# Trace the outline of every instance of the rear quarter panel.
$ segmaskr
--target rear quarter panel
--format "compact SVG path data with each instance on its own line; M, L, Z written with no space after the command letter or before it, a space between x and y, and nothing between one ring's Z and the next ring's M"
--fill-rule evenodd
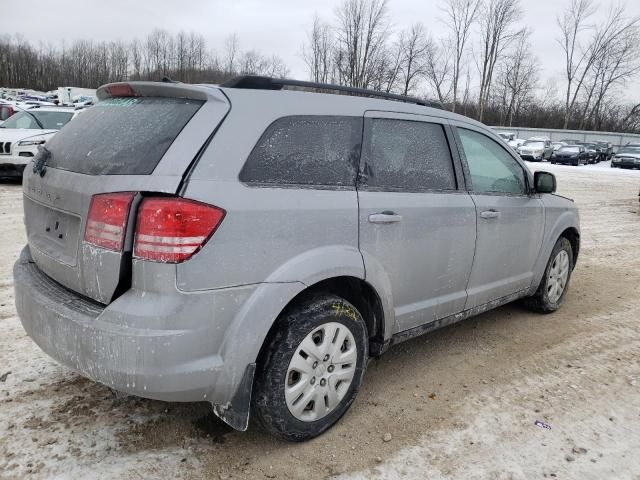
M275 95L271 92L253 91L237 92L226 90L231 102L231 110L191 173L182 194L186 197L218 206L226 211L227 215L213 237L192 259L177 266L177 283L179 290L190 291L264 282L303 282L306 286L331 276L348 275L364 279L364 266L358 247L358 202L355 188L329 189L291 186L267 187L248 186L239 180L239 174L246 160L265 129L276 119L291 115L333 115L362 116L363 109L345 102L327 102L321 96L299 95Z

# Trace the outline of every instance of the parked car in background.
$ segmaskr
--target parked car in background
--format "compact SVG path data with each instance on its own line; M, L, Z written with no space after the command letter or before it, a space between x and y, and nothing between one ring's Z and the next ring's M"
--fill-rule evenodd
M463 116L424 106L420 100L374 92L362 97L281 90L286 86L329 89L333 87L261 77L239 77L219 86L142 82L111 84L98 89L99 103L52 137L34 169L24 171L24 217L28 243L14 267L15 304L26 333L50 356L86 376L119 391L160 400L211 402L214 413L236 429L246 430L251 412L257 426L292 442L310 439L329 429L352 406L371 357L378 357L393 344L518 299L533 310L547 314L561 308L578 255L580 239L578 208L571 200L554 194L557 182L550 172L533 172L489 127Z
M601 154L601 161L605 161L610 160L613 155L613 145L609 142L596 142L596 144L600 150Z
M601 160L601 151L597 144L588 142L584 142L580 144L585 148L589 159L588 163L593 164L599 163Z
M28 155L20 155L16 149L21 141L24 142L20 146L28 149L20 152L34 152L37 146L46 141L47 136L55 133L70 121L78 113L72 108L64 107L36 106L16 113L6 120L0 126L0 178L20 178L26 165L32 157ZM30 140L36 135L40 135L44 141L38 140Z
M627 146L621 147L618 151L612 158L610 167L615 168L640 168L640 144L637 146Z
M568 144L566 145L578 145L582 143L582 140L574 139L562 139L558 141L561 142Z
M0 123L6 120L19 110L19 107L18 107L12 103L0 101Z
M553 151L553 148L550 141L545 139L540 139L534 138L526 141L520 146L517 149L518 154L525 160L534 161L543 161L550 158Z
M564 142L560 141L555 141L557 142L551 142L552 147L554 152L558 150L559 148L563 146L567 146L568 144Z
M496 132L508 145L514 149L516 149L526 141L523 139L517 138L516 133L510 132L501 132Z
M560 164L565 164L577 166L589 163L589 156L584 146L580 145L568 145L560 147L557 151L553 152L550 161L553 164L559 163Z
M504 132L497 132L498 136L499 136L507 143L516 139L516 134L512 132L506 132L502 131Z

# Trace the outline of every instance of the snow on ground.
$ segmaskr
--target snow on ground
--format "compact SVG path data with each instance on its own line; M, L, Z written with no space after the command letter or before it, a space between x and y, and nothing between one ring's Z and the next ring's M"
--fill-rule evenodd
M605 164L576 167L531 163L531 167L556 173L560 193L577 199L583 225L581 254L564 307L554 315L535 315L513 304L400 345L370 364L360 395L344 419L323 436L305 444L287 444L255 431L235 433L212 415L208 405L166 403L118 395L56 364L38 349L24 333L14 309L11 267L25 241L19 185L0 184L0 251L0 423L0 478L55 478L59 479L106 478L214 478L361 479L432 478L509 479L540 478L587 479L636 479L640 477L640 303L640 210L638 202L640 171L610 169ZM550 425L550 431L534 425L536 419Z

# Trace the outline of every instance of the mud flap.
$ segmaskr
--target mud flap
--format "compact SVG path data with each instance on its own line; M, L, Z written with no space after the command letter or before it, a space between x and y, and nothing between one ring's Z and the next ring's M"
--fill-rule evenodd
M253 382L256 366L255 362L247 365L241 381L231 401L224 404L213 404L213 411L218 417L234 429L241 431L246 431L248 427Z

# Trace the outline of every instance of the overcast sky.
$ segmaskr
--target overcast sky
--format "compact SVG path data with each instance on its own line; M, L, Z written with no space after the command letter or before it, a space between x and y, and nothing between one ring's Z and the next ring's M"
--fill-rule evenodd
M328 20L333 20L335 8L342 0L226 0L157 0L153 1L119 0L94 1L80 0L0 0L0 18L4 19L2 33L19 33L33 43L43 42L56 44L77 39L112 40L125 40L144 36L155 28L162 28L176 33L180 30L202 32L212 48L222 49L224 37L237 32L242 50L255 49L265 54L277 54L285 61L293 77L307 79L307 74L300 50L315 13ZM532 42L534 52L539 60L539 70L544 83L550 81L560 85L562 81L563 55L557 43L558 29L554 18L568 4L569 0L523 0L522 24L533 28ZM445 34L439 9L440 0L389 0L389 12L394 28L401 29L421 20L435 38ZM630 101L640 101L640 78L624 90ZM613 0L599 1L599 13L592 18L594 22L603 19ZM630 16L640 16L640 0L627 0L627 9ZM9 21L14 13L16 21Z

